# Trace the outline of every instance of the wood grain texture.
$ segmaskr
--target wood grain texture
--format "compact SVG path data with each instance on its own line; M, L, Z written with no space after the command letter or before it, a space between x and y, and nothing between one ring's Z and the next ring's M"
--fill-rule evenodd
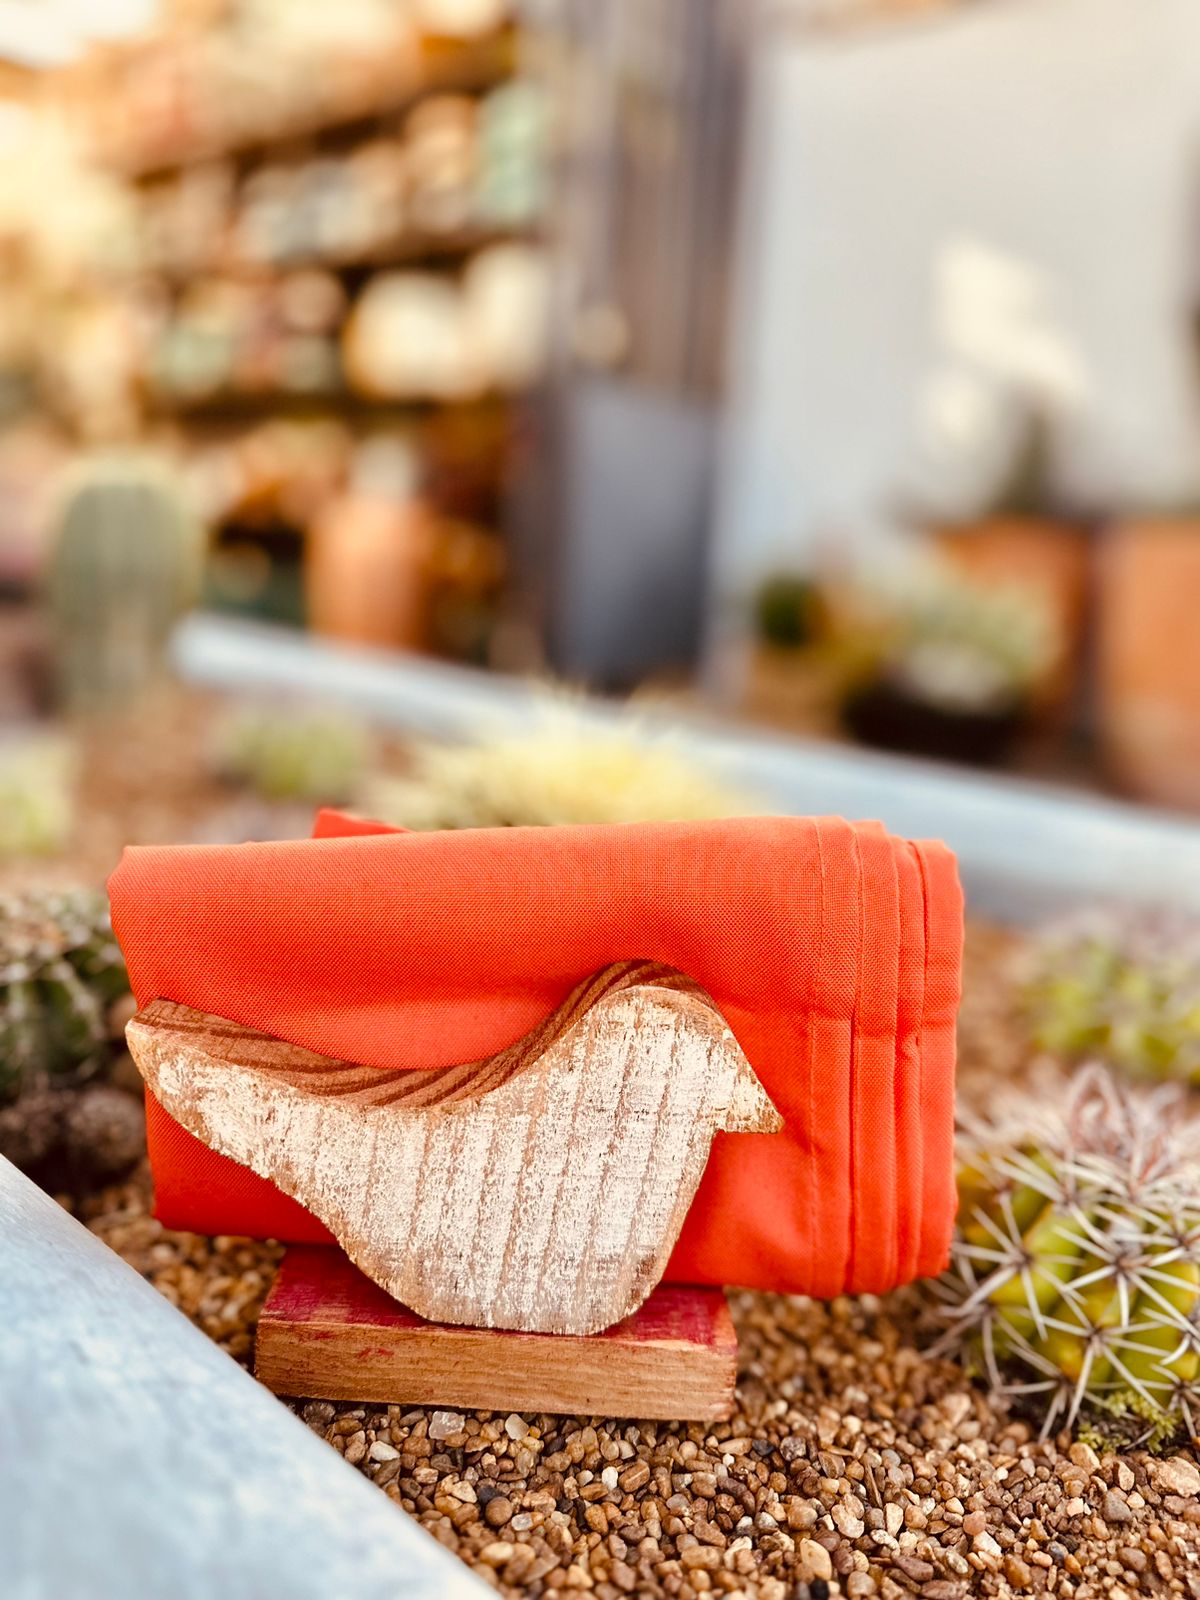
M271 1180L318 1216L366 1275L431 1322L588 1335L619 1321L640 1305L660 1278L702 1174L716 1130L772 1132L783 1125L711 998L685 975L642 961L611 966L582 983L538 1029L494 1057L438 1071L388 1071L334 1060L172 1002L154 1001L127 1028L130 1049L149 1086L166 1109L201 1140Z
M707 1421L726 1419L733 1411L738 1341L722 1290L660 1285L634 1314L596 1335L576 1337L431 1324L396 1302L358 1270L339 1249L296 1245L288 1250L260 1318L256 1347L256 1376L276 1393L329 1399L512 1411Z
M7 1600L327 1600L344 1596L386 1596L393 1600L468 1600L495 1594L342 1459L111 1250L6 1161L0 1158L0 1594Z

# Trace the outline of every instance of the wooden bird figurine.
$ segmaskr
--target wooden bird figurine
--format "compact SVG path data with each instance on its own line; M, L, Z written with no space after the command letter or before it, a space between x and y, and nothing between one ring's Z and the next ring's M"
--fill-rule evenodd
M654 963L630 962L607 967L579 985L544 1024L489 1059L432 1071L386 1070L335 1060L188 1007L156 999L127 1025L129 1047L149 1087L169 1113L200 1139L275 1183L320 1218L358 1266L399 1301L434 1322L584 1335L608 1327L639 1307L661 1277L702 1174L715 1132L775 1132L783 1123L710 996L684 974Z

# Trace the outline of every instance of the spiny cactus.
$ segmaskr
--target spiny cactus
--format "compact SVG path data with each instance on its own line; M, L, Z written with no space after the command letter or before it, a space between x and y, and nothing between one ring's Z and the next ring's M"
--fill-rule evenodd
M1162 1095L1134 1103L1100 1067L1089 1067L1076 1078L1065 1115L1034 1133L1011 1131L985 1126L969 1136L960 1175L960 1216L951 1269L938 1285L950 1326L938 1351L955 1350L977 1364L996 1392L1020 1399L1042 1411L1044 1437L1060 1422L1084 1421L1104 1434L1157 1447L1185 1429L1194 1437L1200 1420L1200 1167L1175 1144L1168 1129L1173 1110Z
M106 897L99 891L64 889L24 891L0 895L0 1104L38 1085L85 1077L104 1064L111 1052L110 1009L129 989L122 955L112 933Z
M74 763L69 748L58 740L40 738L0 747L0 858L24 858L53 855L65 847L74 823L73 776Z
M413 753L414 773L408 780L379 780L366 791L363 808L380 819L419 830L458 828L693 819L740 815L756 809L752 800L698 767L665 737L629 726L609 729L586 722L567 705L554 702L543 707L531 731L487 736L475 744L463 746L421 745Z
M360 788L370 756L370 740L366 729L349 715L325 708L299 708L265 704L238 707L216 726L212 754L217 771L229 781L248 784L268 800L335 803L349 800Z
M1161 915L1150 920L1096 911L1049 929L1021 955L1018 972L1024 1008L1034 1042L1042 1049L1067 1060L1098 1059L1135 1077L1185 1082L1200 1087L1200 925Z
M204 538L175 481L163 465L138 455L116 453L85 461L67 487L53 545L49 573L49 602L61 697L71 708L94 708L132 697L161 671L168 637L185 609L198 597Z

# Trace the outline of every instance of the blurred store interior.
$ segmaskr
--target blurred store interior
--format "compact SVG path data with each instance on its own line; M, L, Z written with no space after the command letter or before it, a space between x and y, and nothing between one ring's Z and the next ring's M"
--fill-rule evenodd
M169 820L130 811L96 851L95 871L133 830L188 837L194 765L262 761L275 720L248 672L241 727L228 728L204 698L153 711L180 626L228 630L279 661L302 640L568 685L802 735L1007 772L1187 812L1200 807L1200 10L1182 0L282 0L0 0L0 798L0 847L22 857L61 837L68 784L133 716L143 737L118 744L124 782L152 770ZM358 754L350 718L323 704L265 787L298 798L336 796ZM293 783L289 761L330 769Z

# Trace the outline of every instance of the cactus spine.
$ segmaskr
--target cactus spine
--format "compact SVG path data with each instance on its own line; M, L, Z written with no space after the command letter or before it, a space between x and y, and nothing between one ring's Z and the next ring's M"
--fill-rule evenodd
M1167 1131L1168 1107L1162 1099L1133 1103L1101 1068L1092 1067L1076 1079L1065 1118L1037 1134L1006 1135L994 1128L976 1129L960 1174L960 1219L950 1270L939 1285L950 1327L939 1348L959 1351L978 1365L996 1393L1017 1397L1043 1411L1043 1434L1081 1418L1121 1438L1137 1437L1155 1446L1200 1423L1200 1168L1178 1152Z

